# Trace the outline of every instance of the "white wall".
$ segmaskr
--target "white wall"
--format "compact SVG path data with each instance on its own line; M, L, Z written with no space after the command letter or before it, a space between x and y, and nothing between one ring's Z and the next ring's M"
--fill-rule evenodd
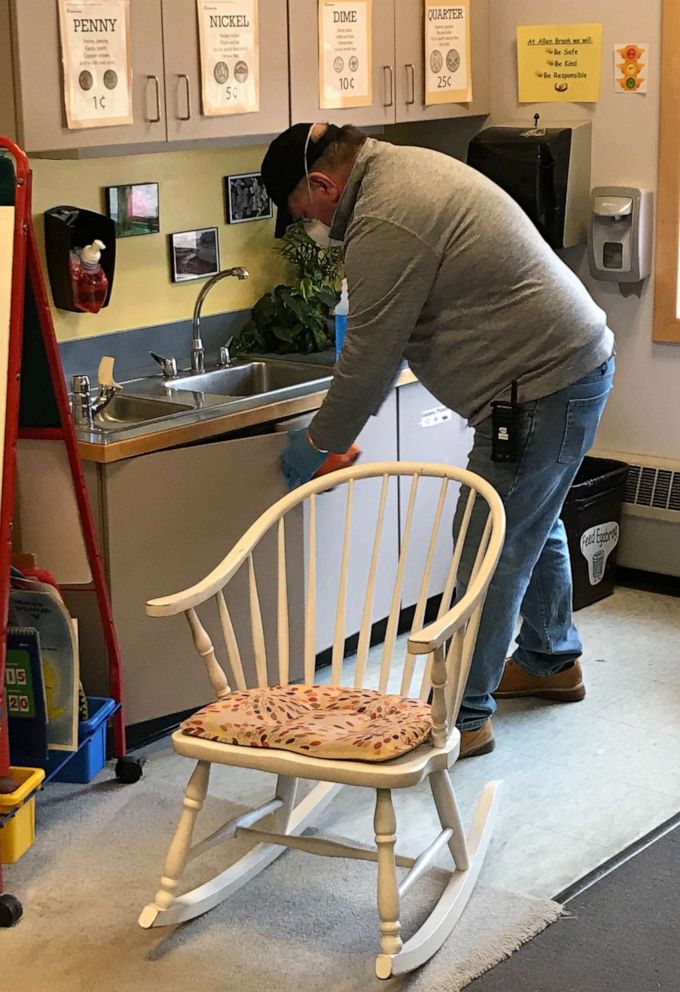
M531 125L535 111L540 113L542 121L591 118L593 125L593 160L592 185L641 185L657 190L661 0L533 0L491 0L492 123L521 121ZM653 278L646 285L641 298L621 296L616 285L591 280L584 248L563 252L563 257L581 276L598 303L605 309L617 341L617 374L615 387L598 436L597 447L627 453L680 458L680 345L659 345L652 342ZM600 102L596 104L563 104L519 105L517 99L516 25L564 23L602 22L604 26L603 76ZM613 89L613 49L616 42L648 42L652 47L647 95L617 95Z

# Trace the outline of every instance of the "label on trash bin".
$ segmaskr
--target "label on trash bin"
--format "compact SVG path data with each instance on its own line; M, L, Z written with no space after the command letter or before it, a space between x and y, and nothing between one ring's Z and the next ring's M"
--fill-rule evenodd
M588 529L581 535L580 544L581 552L588 562L589 578L590 584L594 586L600 583L604 577L607 560L619 542L619 524L614 521L605 523L596 525Z

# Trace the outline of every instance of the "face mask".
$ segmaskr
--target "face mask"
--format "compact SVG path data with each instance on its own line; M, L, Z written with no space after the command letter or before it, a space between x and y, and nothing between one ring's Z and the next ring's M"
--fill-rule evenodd
M328 247L330 243L330 228L318 219L306 219L303 221L306 234L321 247Z

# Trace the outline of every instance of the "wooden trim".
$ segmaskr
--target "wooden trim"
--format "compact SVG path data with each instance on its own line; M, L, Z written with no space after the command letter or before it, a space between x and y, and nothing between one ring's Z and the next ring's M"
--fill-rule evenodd
M680 103L680 48L677 43L680 32L680 0L664 0L662 26L661 83L656 249L655 299L653 339L658 342L680 343L680 319L678 315L678 288L680 249L680 143L678 139L677 116Z

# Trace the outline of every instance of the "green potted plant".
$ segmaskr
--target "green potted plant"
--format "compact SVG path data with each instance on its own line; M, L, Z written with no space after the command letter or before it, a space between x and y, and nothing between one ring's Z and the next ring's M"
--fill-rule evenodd
M292 284L280 284L260 298L253 308L251 318L244 326L233 347L235 354L259 353L308 354L325 350L333 345L333 310L339 298L338 288L340 275L341 251L339 247L321 247L305 233L304 226L301 222L291 226L274 250L290 263L297 277Z

